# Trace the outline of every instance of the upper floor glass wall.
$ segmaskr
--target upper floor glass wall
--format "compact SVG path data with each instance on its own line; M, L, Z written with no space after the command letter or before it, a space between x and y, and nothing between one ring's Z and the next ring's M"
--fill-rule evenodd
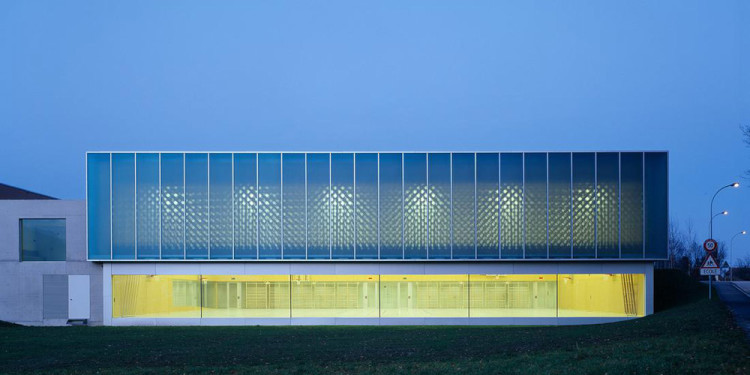
M665 152L505 153L398 153L143 153L87 153L88 252L90 260L178 260L182 259L249 260L407 260L578 259L660 259L666 257L668 156Z

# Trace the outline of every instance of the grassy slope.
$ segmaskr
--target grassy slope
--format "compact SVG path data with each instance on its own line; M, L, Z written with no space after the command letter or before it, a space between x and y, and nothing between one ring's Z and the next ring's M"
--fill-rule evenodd
M733 325L728 313L717 300L710 302L703 298L705 289L678 274L657 273L656 284L659 313L642 319L612 324L568 327L133 327L70 327L54 328L0 327L0 372L53 372L85 373L102 371L109 373L186 373L215 371L219 373L283 373L300 374L356 372L378 374L488 373L535 374L558 373L581 374L677 373L750 374L750 349L740 330Z

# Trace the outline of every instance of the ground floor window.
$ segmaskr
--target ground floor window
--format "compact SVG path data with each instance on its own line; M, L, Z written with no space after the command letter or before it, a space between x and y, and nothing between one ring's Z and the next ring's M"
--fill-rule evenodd
M406 317L636 317L645 315L645 274L555 274L521 275L462 274L456 275L112 275L112 314L113 318L134 317L211 318L278 317L284 318L295 317L391 318Z

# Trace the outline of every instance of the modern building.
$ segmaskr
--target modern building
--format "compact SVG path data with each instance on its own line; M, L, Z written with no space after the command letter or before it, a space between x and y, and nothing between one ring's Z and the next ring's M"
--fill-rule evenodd
M75 289L85 287L90 295L90 321L108 325L161 324L569 324L601 323L640 317L653 313L653 263L667 255L668 199L667 152L105 152L89 152L86 157L86 265L92 268L90 284L68 278L68 295L81 295ZM15 265L41 268L42 262L25 265L26 244L21 238ZM10 218L23 235L29 215ZM36 284L47 285L47 273Z

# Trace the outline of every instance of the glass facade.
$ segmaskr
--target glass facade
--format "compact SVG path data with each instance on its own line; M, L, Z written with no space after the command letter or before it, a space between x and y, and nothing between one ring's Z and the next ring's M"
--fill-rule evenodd
M88 259L95 260L379 260L660 259L666 257L668 193L668 156L666 152L443 153L143 153L87 153Z
M454 275L112 275L112 317L165 317L198 318L257 317L294 318L317 317L350 318L373 318L564 317L639 317L645 315L645 274L520 274L508 275L486 274L458 274Z

